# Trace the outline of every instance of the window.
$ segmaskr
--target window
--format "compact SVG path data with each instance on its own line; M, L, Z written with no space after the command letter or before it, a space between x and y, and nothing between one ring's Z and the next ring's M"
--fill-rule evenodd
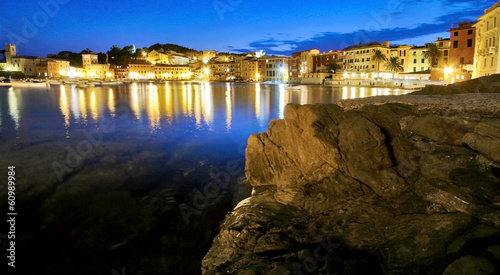
M448 56L449 51L448 50L444 50L444 56Z
M457 31L453 33L455 34L454 35L455 37L458 36L459 32Z
M425 68L423 67L421 67L421 71L425 71Z
M413 63L416 64L417 63L417 59L414 59Z
M460 64L465 64L465 58L464 57L460 57Z
M443 47L443 42L440 42L439 45L439 47Z
M423 57L421 60L421 63L425 63L425 59Z
M473 40L472 39L468 39L467 42L467 47L470 47L468 48L472 47L473 43Z
M472 35L473 34L473 30L468 30L468 35Z
M406 60L402 59L401 61L401 65L404 65L404 61Z
M458 40L454 41L453 42L453 48L458 48Z

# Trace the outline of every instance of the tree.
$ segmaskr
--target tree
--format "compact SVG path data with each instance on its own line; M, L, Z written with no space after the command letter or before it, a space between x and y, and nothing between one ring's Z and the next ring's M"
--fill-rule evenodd
M341 66L337 63L333 63L331 64L330 64L328 69L334 73L336 73L336 71L341 69Z
M0 65L0 71L4 71L5 69L3 65Z
M436 59L441 57L442 56L442 52L439 49L437 45L433 43L426 44L427 50L424 54L424 58L429 59L430 65L431 65L431 69L437 65L435 62Z
M404 71L404 68L400 61L398 57L391 57L388 61L386 65L386 69L392 72L393 76L392 78L394 79L395 73Z
M382 52L381 50L376 50L373 55L372 58L373 61L377 62L377 74L380 73L380 63L384 61L386 61L387 58L386 57Z
M84 49L86 50L82 50L81 54L93 54L93 50L92 52L89 48Z

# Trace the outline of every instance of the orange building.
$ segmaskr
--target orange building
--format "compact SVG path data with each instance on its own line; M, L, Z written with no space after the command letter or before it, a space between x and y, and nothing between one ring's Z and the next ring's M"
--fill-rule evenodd
M473 26L474 22L461 22L456 24L452 24L450 31L450 36L449 67L447 73L449 74L450 82L457 82L471 79L474 60L476 28Z

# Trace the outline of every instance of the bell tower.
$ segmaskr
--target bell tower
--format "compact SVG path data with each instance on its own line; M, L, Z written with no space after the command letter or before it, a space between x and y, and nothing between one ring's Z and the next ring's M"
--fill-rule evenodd
M16 48L16 46L12 44L6 44L5 47L5 51L6 63L8 64L12 64L12 57L17 55Z

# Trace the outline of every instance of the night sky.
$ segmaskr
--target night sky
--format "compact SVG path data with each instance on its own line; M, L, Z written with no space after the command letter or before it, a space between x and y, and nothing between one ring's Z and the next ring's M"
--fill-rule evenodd
M315 48L325 51L344 48L354 44L387 40L394 44L422 45L433 41L438 37L449 37L448 31L451 23L462 21L474 21L497 0L364 0L336 1L329 0L301 1L288 0L260 1L256 0L174 1L88 0L21 0L17 1L2 1L0 16L0 44L15 43L18 47L18 54L42 56L66 50L77 52L87 48L95 52L105 52L115 45L122 47L133 44L138 48L148 47L156 43L172 43L199 50L211 50L237 52L264 50L271 54L289 55L293 52ZM44 8L38 3L52 3Z

